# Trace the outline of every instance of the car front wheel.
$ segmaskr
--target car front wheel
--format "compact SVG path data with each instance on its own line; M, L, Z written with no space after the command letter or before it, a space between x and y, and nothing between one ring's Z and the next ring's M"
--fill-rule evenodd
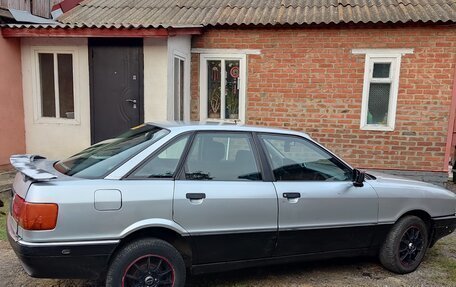
M402 218L393 226L380 250L380 261L385 268L395 273L404 274L412 272L419 266L426 252L428 245L428 230L426 224L419 217L413 216L407 216Z
M158 239L142 239L133 242L125 246L114 258L109 268L106 280L106 286L122 287L139 286L156 287L160 286L167 287L182 287L185 283L186 271L184 262L181 255L173 246L166 242Z

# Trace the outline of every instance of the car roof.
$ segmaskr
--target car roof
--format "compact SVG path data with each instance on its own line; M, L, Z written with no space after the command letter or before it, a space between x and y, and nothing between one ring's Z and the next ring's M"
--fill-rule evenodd
M257 126L253 126L240 124L231 123L215 122L196 122L174 121L156 121L145 123L147 124L156 126L180 133L181 132L192 131L205 130L228 131L248 131L255 132L272 133L285 134L298 135L310 138L308 134L302 132L284 129Z

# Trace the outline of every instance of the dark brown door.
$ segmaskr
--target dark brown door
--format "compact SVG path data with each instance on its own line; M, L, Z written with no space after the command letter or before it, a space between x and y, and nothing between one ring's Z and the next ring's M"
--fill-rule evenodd
M143 43L142 39L89 39L90 61L91 115L91 131L92 143L96 143L116 136L126 131L130 128L138 125L142 122L143 106Z

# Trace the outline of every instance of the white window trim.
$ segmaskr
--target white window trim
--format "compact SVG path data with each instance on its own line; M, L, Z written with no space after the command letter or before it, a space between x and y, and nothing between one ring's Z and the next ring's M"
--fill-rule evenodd
M31 48L32 66L32 86L34 118L34 123L41 124L63 124L80 125L79 85L78 87L79 80L79 67L78 69L79 59L78 50L73 47L64 47L42 46L35 46ZM57 117L59 113L58 81L55 81L55 89L57 89L55 105L56 105L56 117L43 117L42 115L41 106L42 102L40 80L39 57L38 58L39 53L52 53L54 56L54 77L59 77L55 70L57 69L56 54L62 53L63 54L72 54L73 74L74 119L61 118Z
M360 126L360 130L385 131L394 131L395 125L400 76L400 71L402 55L413 53L413 49L355 49L351 51L354 54L366 54L365 59L365 64L363 88L361 113ZM375 124L368 124L367 121L370 86L371 83L391 83L387 121L387 125ZM373 68L374 63L391 63L390 77L387 79L376 79L372 78Z
M223 54L209 53L209 54L200 54L200 120L203 121L227 123L245 123L246 92L247 81L246 60L246 54L237 53L231 54ZM239 120L229 119L212 119L208 118L208 97L207 90L208 80L207 61L210 60L219 60L223 61L228 60L240 60L240 75L239 100ZM223 86L226 71L222 70L222 74L221 77ZM224 107L225 103L224 97L222 97L221 103L221 107ZM223 117L223 111L221 108L221 117Z
M190 115L191 117L190 108L190 58L188 55L176 50L173 51L172 66L173 71L172 75L173 79L172 92L173 100L172 98L173 111L173 115L172 117L175 121L174 116L175 103L174 98L174 86L175 88L174 81L175 81L174 77L175 73L174 68L174 62L175 58L177 58L184 61L184 93L183 98L184 102L182 104L184 105L183 109L184 111L184 115L183 121L190 121Z
M247 54L254 55L261 55L261 50L257 49L210 49L198 48L194 48L190 51L193 53L200 54L240 54L249 55Z
M371 54L369 55L378 54L400 54L402 55L411 54L415 53L413 48L395 48L387 49L389 48L379 49L366 48L364 49L354 49L352 50L352 54Z

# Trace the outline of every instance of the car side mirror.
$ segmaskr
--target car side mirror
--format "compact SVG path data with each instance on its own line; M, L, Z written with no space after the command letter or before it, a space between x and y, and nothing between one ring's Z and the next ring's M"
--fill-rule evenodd
M356 187L363 187L364 185L365 176L365 172L361 171L357 169L354 169L353 172L353 185Z

